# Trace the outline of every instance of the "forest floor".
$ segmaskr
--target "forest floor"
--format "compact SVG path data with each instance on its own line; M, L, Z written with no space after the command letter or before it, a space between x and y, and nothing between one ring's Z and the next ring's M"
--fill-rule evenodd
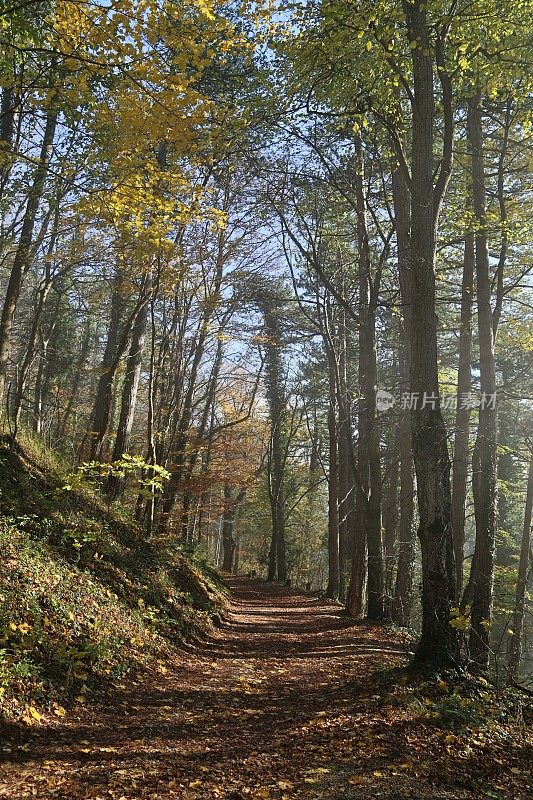
M209 800L269 799L274 800L351 800L369 798L426 800L498 798L520 799L532 796L531 747L521 703L510 704L502 717L502 705L482 684L463 694L445 678L424 680L396 669L406 661L399 634L348 620L334 604L266 582L234 579L232 602L224 625L207 641L192 648L162 672L147 673L137 680L123 681L98 701L51 723L23 731L11 731L0 743L0 797L75 800Z

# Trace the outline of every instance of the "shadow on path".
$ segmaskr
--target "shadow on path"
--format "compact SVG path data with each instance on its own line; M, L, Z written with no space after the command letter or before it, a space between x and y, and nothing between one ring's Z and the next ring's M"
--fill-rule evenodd
M339 606L268 582L231 579L232 602L222 628L214 631L212 637L167 666L166 674L150 673L137 682L124 680L107 702L68 715L55 726L32 729L31 738L22 747L14 743L3 748L0 776L0 797L72 800L272 800L333 800L374 797L376 778L386 766L406 760L409 719L401 714L391 715L371 673L401 663L403 651L391 632L349 620ZM381 798L414 798L412 777L400 770L391 787L382 786ZM468 791L450 794L446 786L432 798L475 798ZM361 776L364 786L354 783Z

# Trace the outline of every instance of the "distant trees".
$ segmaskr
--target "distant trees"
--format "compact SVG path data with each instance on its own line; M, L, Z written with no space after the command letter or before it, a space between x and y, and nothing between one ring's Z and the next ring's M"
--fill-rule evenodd
M526 26L531 0L463 3L369 0L355 4L316 0L299 4L269 28L270 9L218 3L84 4L65 2L22 6L3 19L0 65L0 387L4 432L16 439L30 430L78 464L103 461L101 492L130 508L141 539L198 549L228 571L253 567L272 579L323 590L355 617L412 626L420 635L416 659L437 668L468 664L485 673L496 664L517 681L532 634L529 615L531 475L526 479L532 396L531 220L525 211L530 190L530 86ZM133 482L124 464L134 455L143 462L143 481Z

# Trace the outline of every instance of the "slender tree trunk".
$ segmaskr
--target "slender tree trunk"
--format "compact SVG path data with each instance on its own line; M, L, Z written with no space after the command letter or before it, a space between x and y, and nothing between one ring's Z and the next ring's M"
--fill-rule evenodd
M90 317L88 317L79 356L75 366L73 381L70 391L69 399L61 420L58 426L57 435L58 439L63 439L65 435L73 408L78 398L78 394L82 380L84 366L87 360L91 346L91 341L93 337L93 325Z
M499 534L497 538L495 560L498 565L512 566L514 552L512 530L512 502L508 489L512 486L515 475L515 457L510 447L503 447L498 454L497 472L498 486L503 488L498 492L497 501L497 526ZM516 421L511 414L503 414L498 421L499 439L501 443L508 443L513 441L513 437L516 433ZM499 360L498 366L501 374L502 386L508 386L512 378L508 363L505 359Z
M154 402L157 379L156 370L156 334L155 301L159 284L159 269L158 271L156 283L149 303L150 325L150 362L148 384L147 450L148 475L153 477L153 472L149 469L157 463L157 456L155 438L155 413ZM137 522L145 522L146 537L151 538L155 519L156 499L156 487L151 485L149 498L144 505L142 492L138 496L136 505L135 518Z
M413 460L411 448L412 433L411 428L411 412L408 403L401 409L400 430L400 517L398 539L398 561L394 592L393 621L397 624L406 627L410 625L413 594L413 581L415 554L414 497L415 493ZM403 333L400 349L400 382L402 394L408 394L410 389L412 322L411 226L410 195L406 180L400 169L396 168L393 172L392 181L396 233L398 252L398 265L400 292L402 301Z
M370 252L366 219L366 206L363 187L364 169L361 139L357 136L356 147L356 189L359 271L359 380L361 397L359 414L361 419L360 433L365 441L359 471L367 497L362 502L366 513L361 512L360 521L364 519L366 530L368 561L367 595L367 617L372 620L382 620L384 611L383 556L381 525L382 484L380 450L380 436L376 402L376 396L378 380L375 328L375 311L371 297Z
M478 670L487 671L489 663L489 643L493 596L495 534L496 522L496 484L497 422L495 365L491 300L491 285L487 233L485 176L482 143L482 126L481 93L469 103L468 116L468 130L472 159L473 198L476 223L475 249L480 361L480 379L482 398L479 414L478 430L473 456L473 487L476 534L475 550L472 564L471 597L470 658Z
M47 114L39 161L35 171L32 185L30 189L23 219L20 237L13 261L0 321L0 408L3 403L8 371L12 333L15 314L22 286L24 276L28 268L32 250L32 241L38 209L43 193L52 151L57 121L57 114L55 110L50 110Z
M45 259L44 275L38 289L36 306L33 314L29 337L23 361L19 371L17 386L13 410L13 418L15 422L15 431L18 426L26 384L31 367L34 360L39 329L47 298L53 284L53 277L51 269L51 261L55 249L59 224L59 199L58 199L55 212L53 226Z
M113 461L119 461L129 449L129 447L135 412L142 360L149 306L150 278L146 281L146 297L137 314L132 330L130 347L126 365L126 369L122 393L118 427L112 457ZM122 495L124 488L124 478L116 476L110 476L108 487L109 494L116 498Z
M462 591L465 531L465 513L467 490L469 453L470 404L464 401L471 391L472 310L475 255L473 234L468 234L465 240L461 301L461 314L459 344L459 360L457 390L457 400L453 460L452 489L452 519L454 542L457 587L458 595Z
M427 10L421 0L405 1L403 6L410 38L419 44L411 53L413 72L411 183L411 253L412 297L417 299L412 305L411 332L411 392L418 401L411 414L413 455L417 481L419 517L419 534L422 563L422 631L416 653L416 660L420 663L442 666L457 663L459 656L459 643L457 632L449 625L451 609L456 603L455 571L451 511L450 463L447 443L447 429L441 411L439 394L435 270L435 250L438 204L433 177L434 165L435 102L434 91L433 46L430 40Z
M55 306L52 311L50 323L46 332L39 328L40 346L39 362L35 384L33 408L34 431L39 435L43 434L44 415L43 411L51 392L52 376L57 375L57 360L59 353L59 342L57 336L57 325L61 314L62 291L57 290ZM51 423L47 428L50 435L51 429ZM57 403L57 391L56 398Z
M96 395L93 407L91 429L89 433L90 441L89 459L96 459L107 428L112 398L113 368L119 343L120 331L120 323L123 315L124 301L121 289L121 275L117 272L114 278L111 300L109 324L106 343L102 360Z
M17 101L13 87L5 87L1 89L0 106L0 159L2 163L0 167L0 199L2 196L7 184L13 163L10 157L10 153L13 143L15 124L15 109Z
M339 473L338 454L337 405L336 400L337 394L335 356L331 344L327 346L329 364L328 368L329 396L328 419L329 457L328 490L328 575L327 596L334 600L338 599L340 586L339 563Z
M33 428L35 433L40 437L43 430L43 386L47 361L48 347L48 341L41 333L41 345L35 382L33 402Z
M349 441L351 436L349 412L349 404L347 366L348 362L347 351L346 313L344 309L340 309L339 342L339 392L341 399L339 406L339 430L338 434L339 504L339 598L343 604L346 600L346 567L348 532L350 506Z
M400 429L400 517L398 539L398 557L392 616L394 623L406 627L410 626L413 595L413 580L415 556L414 503L414 478L413 461L411 449L411 428L409 411L404 411L401 416ZM408 371L404 361L404 372Z
M401 423L400 419L397 429L391 455L389 469L389 480L384 505L384 563L385 567L384 574L385 614L387 619L391 619L394 588L394 569L396 560L397 544L398 494L400 471L400 453Z
M235 520L238 509L245 497L246 493L246 489L241 489L236 498L233 498L231 486L226 482L224 485L224 506L222 528L223 562L222 569L228 573L232 573L236 567L236 556L237 544L234 533Z
M515 603L512 624L512 635L510 641L508 667L510 682L517 682L519 677L525 614L525 603L530 557L532 521L533 515L533 452L532 452L529 465L523 531L517 581Z
M263 309L267 339L265 363L266 394L269 408L271 429L270 438L269 491L272 519L272 535L269 556L269 566L268 575L270 581L276 576L281 582L286 579L285 533L284 444L286 435L285 402L282 379L281 337L275 311L266 306Z
M187 464L186 453L187 440L193 412L194 393L196 389L198 373L206 344L210 322L219 305L225 255L224 242L224 236L222 231L218 238L218 244L215 279L211 293L206 304L190 370L187 387L184 396L182 411L177 427L176 443L173 454L175 465L163 495L161 517L159 521L159 528L161 532L165 530L169 522ZM178 389L183 389L183 376L177 375L177 383Z

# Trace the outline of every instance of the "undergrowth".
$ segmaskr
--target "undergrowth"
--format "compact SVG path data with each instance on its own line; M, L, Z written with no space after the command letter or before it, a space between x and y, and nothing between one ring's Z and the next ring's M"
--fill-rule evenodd
M36 725L48 712L61 717L70 705L88 703L92 694L105 688L109 682L148 667L165 672L165 664L182 641L207 629L220 616L226 590L215 572L199 560L183 554L170 538L144 542L124 509L115 503L111 508L87 486L70 492L63 491L67 473L60 460L29 439L23 447L1 440L0 451L0 718Z

